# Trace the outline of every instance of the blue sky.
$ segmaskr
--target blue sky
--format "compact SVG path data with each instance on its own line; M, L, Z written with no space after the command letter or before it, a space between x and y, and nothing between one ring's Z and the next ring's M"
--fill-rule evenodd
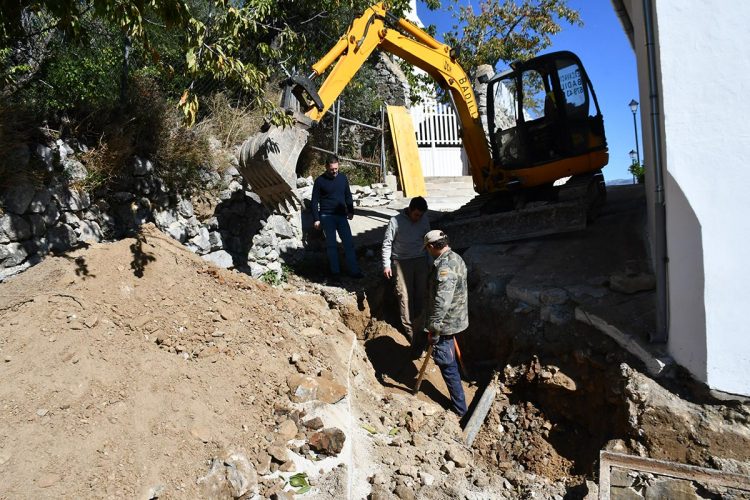
M627 169L630 164L629 152L635 148L635 138L633 124L633 116L628 105L632 98L638 100L637 73L634 53L609 0L568 0L568 5L580 12L584 24L581 28L563 25L563 31L553 38L553 46L544 52L559 50L570 50L580 57L593 83L604 119L610 154L609 165L603 170L607 181L632 178ZM418 15L425 25L434 24L437 28L437 39L442 40L442 33L450 30L454 23L447 11L429 11L422 2L418 0ZM640 113L637 113L638 140L642 156ZM463 4L470 0L461 0Z

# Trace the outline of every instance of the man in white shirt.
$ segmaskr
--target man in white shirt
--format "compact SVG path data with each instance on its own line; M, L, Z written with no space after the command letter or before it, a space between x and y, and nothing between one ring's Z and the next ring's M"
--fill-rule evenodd
M426 214L428 208L426 200L422 197L414 197L404 211L391 218L385 233L382 249L383 273L386 278L395 281L395 289L399 302L400 317L403 332L410 342L415 356L420 354L424 346L425 340L422 332L423 314L426 297L426 289L428 274L428 257L424 247L424 237L430 230L429 220Z

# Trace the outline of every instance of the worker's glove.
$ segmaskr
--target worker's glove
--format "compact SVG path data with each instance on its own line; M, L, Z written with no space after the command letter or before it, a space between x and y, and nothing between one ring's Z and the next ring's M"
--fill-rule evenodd
M429 332L431 331L426 330L427 337L430 344L435 345L439 342L440 338L440 335L435 333Z

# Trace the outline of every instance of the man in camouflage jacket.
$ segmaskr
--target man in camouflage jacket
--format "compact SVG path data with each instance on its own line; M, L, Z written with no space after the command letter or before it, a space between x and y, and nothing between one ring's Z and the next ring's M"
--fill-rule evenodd
M433 347L433 358L440 371L449 390L453 411L462 417L467 410L455 349L454 336L468 328L468 305L467 272L465 264L461 257L448 247L448 238L441 230L432 230L425 235L424 242L426 249L434 259L433 267L430 272L426 329L429 333Z

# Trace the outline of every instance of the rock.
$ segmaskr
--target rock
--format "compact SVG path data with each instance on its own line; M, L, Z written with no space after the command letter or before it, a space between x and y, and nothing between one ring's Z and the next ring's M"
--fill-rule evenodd
M313 418L303 422L303 426L309 429L314 430L318 430L323 428L324 426L322 419L319 417L315 417Z
M132 167L134 176L143 176L148 175L153 173L154 169L154 165L150 160L141 158L136 156L133 159Z
M412 410L408 412L408 417L406 422L406 426L407 430L411 433L417 432L421 428L425 421L425 418L421 411L417 410Z
M372 489L368 497L369 500L390 500L392 497L389 490L382 485L375 485Z
M454 463L456 467L460 468L464 468L468 466L471 461L471 457L469 453L463 449L455 446L448 447L446 454L446 458Z
M575 318L573 309L564 305L542 305L540 312L540 316L543 321L546 321L556 325L563 325L573 320Z
M633 294L641 291L652 290L655 288L656 284L654 274L645 273L612 274L609 279L609 287L614 291L627 294Z
M284 447L276 445L272 445L267 449L267 453L276 461L279 463L286 463L289 459L288 449Z
M557 371L551 378L544 380L544 384L555 386L572 392L576 391L578 387L576 382L570 377L561 371Z
M88 242L100 242L103 238L103 234L101 229L98 223L94 221L81 221L76 231L76 233L81 241Z
M317 393L317 399L326 403L333 404L341 400L347 395L347 391L346 387L332 380L320 377L318 380L319 387Z
M598 500L599 496L599 489L597 483L590 480L586 480L587 492L583 500Z
M211 468L208 474L198 479L197 484L201 487L202 498L217 500L227 498L253 497L259 493L258 477L255 469L243 453L229 452L223 456L212 460Z
M287 380L288 387L290 388L291 398L292 402L302 403L312 401L317 398L319 385L317 379L313 377L299 374L295 374L290 376Z
M90 206L90 198L88 194L84 192L80 192L76 189L65 186L56 186L52 191L52 196L62 211L78 211L86 209Z
M181 199L178 203L176 207L178 213L182 218L188 219L194 216L193 206L190 200L185 199Z
M177 216L175 211L171 209L167 209L169 210L154 211L153 214L154 221L157 227L161 230L165 232L170 225L177 221Z
M36 237L40 237L46 235L46 225L42 216L37 214L31 214L26 216L31 228L32 236Z
M633 485L635 481L635 477L626 470L615 467L612 467L611 471L610 480L610 484L612 487L623 488L627 488Z
M399 467L397 473L404 476L416 479L418 477L418 473L417 469L413 466L409 464L406 464Z
M207 444L212 438L212 431L209 427L201 425L195 425L190 430L190 434L194 437Z
M265 230L271 231L276 235L283 238L294 238L295 234L292 225L288 222L286 218L280 215L272 215L267 218Z
M312 337L322 335L323 332L318 328L312 327L308 327L303 329L298 333L302 336L305 337Z
M266 267L256 263L257 262L248 262L248 266L250 269L250 273L252 277L256 279L260 279L268 270Z
M21 241L30 238L32 234L31 228L27 221L21 216L13 214L6 214L0 217L0 244L5 243Z
M293 500L295 496L293 492L289 491L276 491L278 492L274 492L271 496L271 500Z
M88 176L88 172L84 165L79 161L75 159L71 158L67 158L62 161L63 172L67 179L73 182L77 182L82 181Z
M69 226L64 224L60 224L48 229L47 237L50 249L54 251L65 251L69 249L73 246L78 243L78 238L74 230Z
M6 268L0 267L0 282L1 282L24 271L32 265L28 260L23 263L19 265Z
M400 484L395 488L394 492L396 496L400 499L405 500L416 500L416 497L414 493L411 488L410 488L405 485Z
M149 487L141 497L147 500L155 500L164 495L166 491L166 485L162 484L160 484L153 486Z
M38 214L43 213L46 209L52 198L50 192L46 189L42 189L35 192L33 197L29 204L27 210L32 213L36 213Z
M40 160L44 166L47 172L52 172L54 168L54 161L53 150L49 147L45 145L41 144L37 144L34 149L34 155Z
M71 212L66 212L62 214L60 220L61 222L70 226L75 229L81 222L81 219L75 214Z
M54 225L58 221L60 216L60 212L57 204L54 200L50 200L42 216L43 221L47 227Z
M455 463L451 461L447 461L446 463L442 465L441 470L442 471L447 474L451 474L455 469Z
M282 472L291 472L296 470L296 467L294 461L290 460L281 465L278 469Z
M327 428L315 433L309 438L309 444L312 449L318 452L331 456L336 456L343 448L346 438L345 434L339 428Z
M263 475L270 473L270 467L272 458L271 458L270 454L264 452L260 452L257 456L256 462L257 466L256 470L258 474Z
M226 269L234 267L234 263L233 258L229 253L223 250L217 250L219 251L212 252L202 256L203 259L208 261L212 263L218 267Z
M223 248L223 240L221 234L217 231L211 231L209 234L209 241L212 252Z
M549 288L542 291L539 298L541 303L547 305L560 305L566 303L568 300L568 293L564 290L560 288Z
M660 500L664 499L679 500L689 500L705 498L701 495L699 496L692 481L667 478L659 478L646 487L644 496L645 500Z
M23 244L15 242L12 243L0 244L0 266L5 268L17 266L24 262L28 256L28 254Z
M506 294L510 299L525 303L537 307L541 304L540 299L541 291L538 287L525 285L526 284L519 283L513 280L506 287Z
M34 187L28 183L22 183L18 184L12 185L5 190L0 197L0 201L5 208L7 212L9 212L20 215L25 213L29 207L31 202L34 197L35 191Z
M420 471L419 473L420 483L424 486L428 486L428 487L433 485L435 481L435 477L431 474L426 472Z
M199 227L197 235L190 239L190 245L189 246L194 248L199 255L203 255L209 253L211 249L211 245L209 237L209 231L204 227Z
M185 227L183 223L179 221L175 221L167 228L163 231L174 239L182 243L186 242L187 236L187 232Z
M280 423L278 431L279 438L284 441L288 441L294 438L297 434L298 430L294 420L288 419Z

